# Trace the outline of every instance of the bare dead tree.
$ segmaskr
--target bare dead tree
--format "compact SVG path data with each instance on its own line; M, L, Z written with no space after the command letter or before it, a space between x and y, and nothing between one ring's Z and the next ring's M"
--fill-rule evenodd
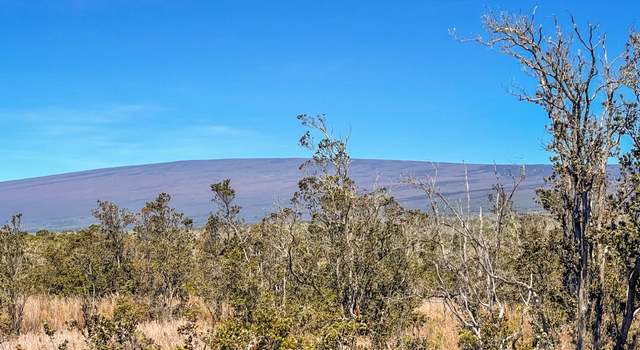
M491 213L485 213L480 206L479 211L472 212L470 190L467 174L465 169L466 203L453 201L439 190L435 176L426 181L413 178L408 179L409 183L422 190L428 199L432 224L431 240L435 245L435 253L431 262L435 270L436 278L436 286L435 297L442 299L446 306L465 329L471 331L481 347L503 349L512 348L522 335L522 327L529 309L535 302L536 295L533 286L533 275L526 278L515 276L504 259L507 256L517 256L517 240L513 239L514 214L512 208L513 197L524 178L524 171L514 180L510 189L505 188L499 181L493 189ZM509 330L504 327L508 317L508 309L516 304L521 305L517 328ZM497 334L487 334L486 329L491 327L498 328Z

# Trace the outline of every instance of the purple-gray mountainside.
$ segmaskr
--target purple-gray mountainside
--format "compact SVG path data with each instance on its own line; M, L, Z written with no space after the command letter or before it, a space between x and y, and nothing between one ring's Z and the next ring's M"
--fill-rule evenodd
M95 222L90 214L98 199L112 201L131 210L137 210L161 192L167 192L173 196L172 205L193 218L196 225L203 225L212 207L210 185L229 177L237 193L237 203L242 206L242 216L249 222L257 222L266 214L280 207L287 206L299 179L305 174L298 169L304 159L230 159L220 160L183 161L168 163L102 169L12 181L0 182L0 220L5 220L15 213L24 213L24 227L31 231L42 229L57 230L74 230ZM403 183L404 178L411 176L424 180L434 175L437 167L438 187L451 200L465 201L464 164L407 161L355 159L352 164L350 175L361 189L368 190L378 187L385 187L405 206L415 208L425 208L427 203L423 194L417 189ZM526 165L526 178L521 184L514 201L516 208L521 211L530 211L538 209L535 199L535 190L544 185L544 178L552 173L549 165ZM476 208L489 206L487 199L496 181L493 165L467 164L472 204ZM519 175L521 165L497 165L501 181L509 189L514 177Z

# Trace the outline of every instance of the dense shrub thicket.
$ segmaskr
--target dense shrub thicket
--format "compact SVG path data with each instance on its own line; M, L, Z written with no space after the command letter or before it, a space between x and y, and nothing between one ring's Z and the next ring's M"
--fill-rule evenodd
M82 297L83 318L76 323L97 348L108 348L115 338L130 343L132 335L111 334L134 328L121 314L134 312L136 319L164 319L196 316L189 306L189 299L198 298L206 305L207 318L213 322L210 333L198 335L198 340L214 348L290 348L311 347L328 348L353 347L358 339L365 339L376 347L410 345L419 340L405 338L405 331L418 322L414 310L425 296L419 282L423 270L420 228L427 218L423 213L403 209L383 188L362 194L348 176L349 159L344 142L330 137L323 119L300 116L305 125L321 133L323 139L316 145L308 132L300 142L315 152L312 160L303 166L314 174L303 178L289 208L283 208L265 218L259 224L247 225L240 218L240 207L235 204L235 191L228 180L211 185L213 209L204 230L193 230L190 219L169 206L171 197L163 192L134 215L112 203L99 201L93 213L99 224L77 232L61 233L40 232L31 236L19 231L19 216L1 234L16 257L2 266L13 267L5 281L12 281L6 297L7 334L19 334L19 308L30 293ZM122 295L122 305L110 320L97 313L99 300L112 295Z
M187 319L179 331L184 338L183 349L207 348L212 349L426 349L436 346L413 331L427 320L415 311L424 300L442 301L459 325L458 345L462 349L557 349L564 335L570 337L576 349L636 348L640 329L636 317L639 311L640 241L640 125L637 118L640 99L640 35L631 33L625 51L616 64L607 61L603 43L592 25L583 33L574 25L570 34L563 33L559 25L553 35L546 35L530 16L487 15L484 20L489 36L477 40L515 58L539 85L533 93L522 92L519 98L541 106L548 116L554 174L538 195L545 214L517 214L511 202L526 172L512 178L510 184L497 181L487 208L471 208L469 201L454 202L439 192L436 180L406 179L425 195L428 211L404 209L384 188L363 191L349 177L350 158L345 140L332 136L323 117L298 116L306 131L299 143L313 154L301 167L307 175L301 179L289 206L275 211L256 225L243 222L230 179L211 185L212 211L205 228L196 231L188 217L171 207L171 196L163 192L134 214L113 203L99 201L93 213L98 223L78 232L27 234L21 231L19 214L0 230L0 332L5 338L20 334L24 307L29 296L38 294L81 297L82 318L68 323L82 333L91 349L154 349L155 345L135 330L143 320ZM99 300L117 295L117 302L111 316L98 312ZM606 171L610 157L619 157L621 176L613 180Z

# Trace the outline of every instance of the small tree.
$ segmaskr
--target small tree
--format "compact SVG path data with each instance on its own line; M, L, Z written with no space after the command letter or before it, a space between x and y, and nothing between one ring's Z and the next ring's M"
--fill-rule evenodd
M28 280L30 264L26 249L25 234L21 229L21 223L22 215L19 214L12 217L10 223L0 228L0 306L1 316L6 317L6 323L0 325L6 333L13 335L20 335L25 303L30 293L31 287Z
M130 299L126 297L118 297L115 302L111 317L96 313L92 314L90 318L82 325L72 322L70 325L75 327L83 337L89 349L96 350L156 350L160 348L144 335L138 328L139 323L142 318L142 313L139 309L139 306ZM59 348L66 349L66 344L63 343Z
M300 144L313 152L312 158L301 167L312 174L302 179L293 200L296 207L304 209L303 215L310 217L308 225L296 235L290 257L289 267L291 275L299 286L305 288L312 303L329 308L338 318L324 329L331 334L329 347L352 346L356 335L362 333L368 335L376 347L391 346L388 342L413 321L412 313L419 299L414 287L416 283L415 238L412 231L421 217L418 213L405 210L383 189L360 193L349 176L350 158L347 151L346 140L333 137L329 131L324 117L311 117L302 115L297 118L309 129L300 140ZM320 135L320 140L315 142L312 134Z
M147 203L140 212L138 222L134 230L138 240L136 265L143 292L152 298L153 306L157 307L161 317L171 316L175 307L174 303L177 299L186 297L186 289L193 267L193 245L195 237L192 228L192 220L169 206L171 196L162 192L155 200Z
M632 324L640 310L640 301L638 297L640 290L640 125L638 110L640 103L640 34L632 32L627 43L621 77L624 84L633 93L625 95L630 99L625 101L625 130L631 146L619 159L621 175L616 192L611 198L614 216L611 225L611 234L606 237L606 244L612 248L610 252L612 263L610 267L612 278L608 281L611 298L609 305L613 314L610 320L612 333L615 339L615 349L619 350L636 347L638 332L632 337L633 345L628 342Z
M607 218L607 163L610 157L616 154L623 129L626 106L619 100L618 95L622 82L607 58L603 36L598 36L596 26L590 24L582 32L573 20L570 33L564 33L558 21L553 35L547 35L533 17L489 14L484 17L484 24L489 35L488 39L478 38L479 43L498 48L508 56L514 58L537 83L537 88L531 93L519 88L515 94L522 100L541 106L548 115L551 139L547 149L552 152L553 174L548 180L551 189L542 192L542 204L556 217L563 227L564 239L571 242L567 256L576 257L566 260L570 265L566 270L576 272L566 280L566 288L572 291L576 301L575 314L576 324L575 341L577 349L584 349L587 344L587 332L591 331L591 344L596 350L602 346L606 252L602 239Z
M104 237L104 244L107 249L106 253L110 255L113 260L113 275L110 279L114 291L124 291L133 279L131 261L131 256L126 252L125 242L128 233L127 230L135 221L135 216L127 210L119 208L117 204L106 201L98 201L98 205L92 212L93 216L99 221L100 232Z
M199 256L199 269L201 281L199 293L207 303L214 320L220 320L222 313L222 307L225 303L233 308L243 321L249 321L256 305L258 292L255 275L256 270L255 241L244 227L242 221L238 216L241 208L235 204L235 191L231 186L230 179L226 179L221 182L210 185L213 196L212 201L215 206L215 211L210 215L200 243Z
M115 274L115 267L113 258L104 252L109 250L107 243L98 226L93 225L88 228L72 234L67 237L68 241L66 245L68 257L68 265L71 271L62 271L71 275L66 276L66 282L79 283L79 290L82 301L82 310L84 321L87 322L96 315L99 301L105 297L115 292L114 285L112 280Z

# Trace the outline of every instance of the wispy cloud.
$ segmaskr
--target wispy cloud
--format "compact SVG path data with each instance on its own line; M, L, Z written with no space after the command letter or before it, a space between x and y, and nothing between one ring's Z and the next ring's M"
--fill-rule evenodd
M110 104L112 105L76 108L72 107L50 106L26 109L0 109L0 121L14 121L35 123L52 122L57 122L63 124L80 124L85 125L104 124L125 121L141 115L148 115L163 110L163 107L141 104Z
M131 130L136 130L131 126L150 121L162 108L155 106L136 104L111 104L113 105L84 108L75 108L55 106L28 109L0 110L0 128L10 131L13 135L14 147L10 144L5 146L15 151L20 152L17 148L22 148L28 145L35 146L41 145L56 149L64 146L81 145L85 147L110 147L115 145L122 144L122 136L128 135Z
M257 130L245 127L239 127L234 125L206 123L206 119L195 123L191 126L186 128L183 131L194 137L199 137L214 136L231 138L236 139L247 137L253 137L259 134ZM210 118L211 120L215 120L217 118Z
M207 125L202 127L201 131L202 129L206 133L213 135L239 136L240 135L247 134L249 131L224 125Z
M211 158L238 156L237 152L245 145L254 144L260 134L254 130L216 122L216 118L176 117L177 110L141 104L113 104L99 107L77 108L54 106L26 109L0 109L0 129L6 130L0 151L0 158L14 161L17 167L39 169L38 175L91 168L182 159ZM0 169L0 178L23 177L10 174L20 172L14 169L5 174ZM243 142L249 139L253 142Z

